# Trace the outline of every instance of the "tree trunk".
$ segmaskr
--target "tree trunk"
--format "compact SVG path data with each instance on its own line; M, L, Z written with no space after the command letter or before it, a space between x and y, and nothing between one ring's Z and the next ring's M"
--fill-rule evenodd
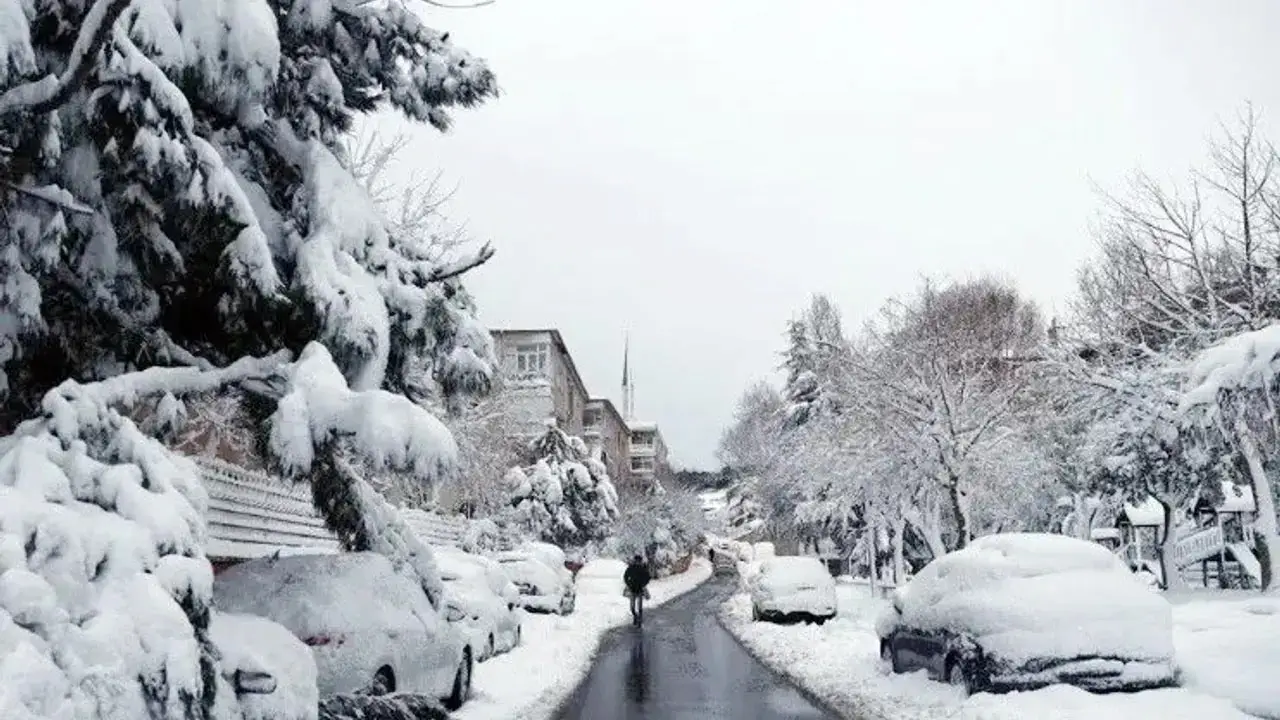
M1254 525L1254 532L1259 542L1264 548L1269 571L1263 574L1270 586L1263 586L1265 592L1280 592L1280 588L1275 584L1276 578L1280 577L1280 535L1277 531L1276 511L1270 481L1266 473L1261 453L1251 433L1242 418L1237 418L1234 429L1239 446L1248 466L1257 510L1257 519Z
M894 519L892 544L893 554L893 577L895 585L901 585L904 581L906 573L904 555L904 536L906 525L906 519L900 516Z
M1174 554L1177 544L1177 534L1174 525L1174 503L1162 497L1157 498L1163 508L1164 526L1164 531L1160 541L1160 559L1165 589L1183 589L1188 586L1174 560Z
M972 538L972 525L967 497L960 487L960 479L952 473L947 484L948 495L957 524L956 542L954 550L965 548Z
M942 536L941 521L941 510L938 501L932 498L925 501L923 510L916 508L911 509L906 515L906 519L917 529L927 545L933 559L938 558L946 554L948 550Z

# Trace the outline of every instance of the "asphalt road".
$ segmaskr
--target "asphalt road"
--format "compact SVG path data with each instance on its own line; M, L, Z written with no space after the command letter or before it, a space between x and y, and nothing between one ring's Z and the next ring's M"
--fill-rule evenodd
M643 628L625 627L612 631L605 639L589 675L560 711L560 720L835 720L835 716L815 706L788 683L750 656L716 620L717 608L732 592L731 580L713 579L695 590L645 614Z

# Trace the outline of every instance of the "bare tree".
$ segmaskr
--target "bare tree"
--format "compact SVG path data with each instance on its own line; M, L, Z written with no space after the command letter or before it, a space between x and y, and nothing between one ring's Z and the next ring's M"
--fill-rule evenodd
M426 259L437 263L471 242L464 223L453 222L444 212L445 207L457 192L457 185L447 186L443 179L443 172L438 170L429 174L414 166L404 177L398 177L396 171L401 158L409 147L412 137L404 132L388 135L368 126L362 126L359 130L342 141L342 154L352 173L366 189L371 198L386 216L388 232L394 236L413 238L428 250Z
M986 453L1006 452L1020 432L1033 376L1027 365L1038 356L1045 332L1038 309L1009 285L989 278L940 286L927 281L912 300L888 302L879 322L868 326L863 344L853 354L855 389L904 460L933 483L922 492L927 507L940 494L956 525L950 548L963 547L976 532L970 499L982 480L974 466ZM924 520L928 532L935 530Z

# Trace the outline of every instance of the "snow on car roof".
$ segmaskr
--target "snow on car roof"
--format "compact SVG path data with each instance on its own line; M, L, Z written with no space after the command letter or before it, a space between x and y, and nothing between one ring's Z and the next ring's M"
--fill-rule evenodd
M411 580L398 575L385 556L370 551L332 555L302 555L249 561L229 568L214 579L215 606L220 610L262 616L278 622L300 637L322 632L396 626L399 617L415 607L422 613L434 612L424 592L415 588Z
M760 565L760 573L772 582L786 583L797 582L815 579L830 578L830 573L825 565L817 558L808 556L775 556L762 561Z
M1009 533L980 537L965 548L935 560L918 573L902 596L903 622L924 629L944 627L967 632L981 639L985 648L1014 661L1035 657L1071 657L1097 654L1121 657L1168 658L1172 652L1171 610L1164 598L1141 585L1114 554L1096 543L1061 535L1029 533Z

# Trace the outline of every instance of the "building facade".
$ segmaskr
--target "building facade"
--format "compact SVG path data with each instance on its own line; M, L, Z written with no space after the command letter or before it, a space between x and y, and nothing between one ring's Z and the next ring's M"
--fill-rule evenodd
M656 423L631 420L628 424L630 435L630 471L632 483L638 487L649 487L655 479L664 477L669 468L668 451L661 433Z
M552 329L504 329L491 331L499 364L499 374L507 390L517 397L523 420L529 434L541 433L550 419L569 435L583 435L583 416L589 397L585 386L559 331Z
M630 432L622 415L608 398L593 398L588 401L584 415L584 439L590 448L599 450L609 475L615 486L622 487L630 484Z

